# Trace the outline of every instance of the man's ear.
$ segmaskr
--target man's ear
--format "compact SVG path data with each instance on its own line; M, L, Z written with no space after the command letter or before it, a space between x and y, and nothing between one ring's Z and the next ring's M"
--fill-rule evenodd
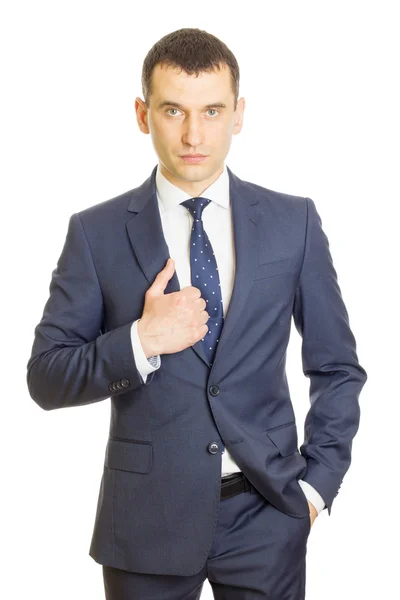
M150 133L148 125L148 110L144 101L138 97L135 100L135 108L138 126L143 133L148 134Z
M245 100L243 97L238 100L236 109L235 113L235 117L233 133L234 135L240 133L241 129L242 129L244 112L245 106Z

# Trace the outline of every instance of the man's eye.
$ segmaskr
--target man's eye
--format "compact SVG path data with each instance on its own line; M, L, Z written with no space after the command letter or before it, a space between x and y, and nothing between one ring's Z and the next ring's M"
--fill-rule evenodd
M212 112L217 113L214 115L210 115L212 116L216 116L218 113L219 112L215 109L208 109L207 112ZM167 109L167 114L171 113L169 112L172 111L178 111L179 113L178 109L174 108L170 108L172 109ZM169 115L172 116L176 116L174 115Z

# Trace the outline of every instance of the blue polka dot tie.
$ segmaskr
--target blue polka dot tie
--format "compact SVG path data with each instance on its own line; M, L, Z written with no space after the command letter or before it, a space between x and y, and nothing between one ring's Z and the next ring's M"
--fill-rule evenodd
M180 203L187 208L193 217L193 224L191 233L190 246L191 281L193 286L200 289L202 298L206 301L207 306L205 308L210 317L206 323L209 329L205 336L202 340L205 353L211 365L223 325L224 319L220 282L217 264L211 244L203 226L202 215L203 209L212 201L203 197L196 197Z

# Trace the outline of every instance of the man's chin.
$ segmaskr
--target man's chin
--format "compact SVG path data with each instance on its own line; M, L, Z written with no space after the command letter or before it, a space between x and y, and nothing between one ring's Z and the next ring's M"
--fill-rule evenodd
M204 165L196 164L191 165L186 163L182 163L177 169L176 172L176 176L181 177L188 181L196 181L205 179L210 176L209 169L205 169Z

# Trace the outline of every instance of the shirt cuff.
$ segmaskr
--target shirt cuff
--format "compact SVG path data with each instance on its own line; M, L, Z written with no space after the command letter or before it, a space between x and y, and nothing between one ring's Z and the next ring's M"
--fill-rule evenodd
M305 495L307 499L314 505L316 509L318 514L324 509L325 503L323 499L317 490L306 481L300 479L298 482L302 488Z
M131 340L136 366L137 369L145 384L147 379L148 374L154 371L160 367L161 363L160 355L154 356L147 358L143 349L138 332L137 328L137 324L140 319L134 321L131 327Z

